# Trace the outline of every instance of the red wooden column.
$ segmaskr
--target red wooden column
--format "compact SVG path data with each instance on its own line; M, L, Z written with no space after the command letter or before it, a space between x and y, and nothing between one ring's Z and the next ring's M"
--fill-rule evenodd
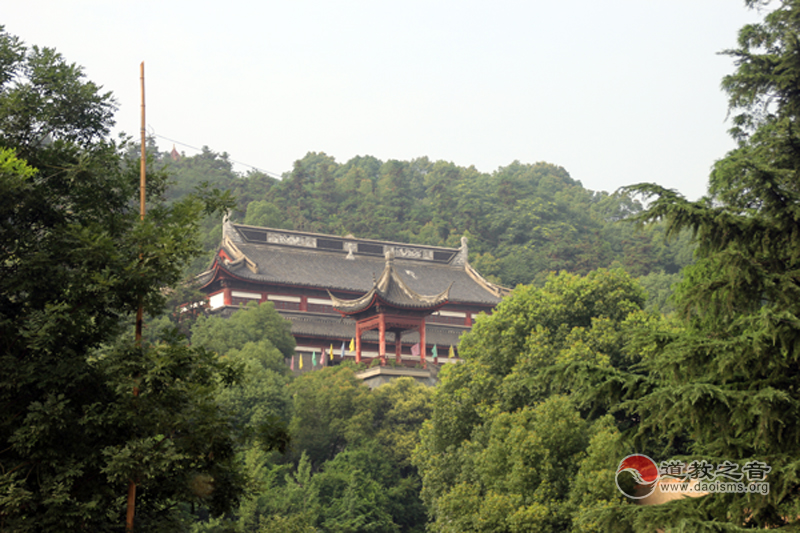
M386 328L385 317L384 313L380 313L379 318L379 355L382 367L386 365Z
M425 321L424 316L421 320L420 331L420 355L423 368L427 368L426 353L426 336L425 332L426 330L425 325Z

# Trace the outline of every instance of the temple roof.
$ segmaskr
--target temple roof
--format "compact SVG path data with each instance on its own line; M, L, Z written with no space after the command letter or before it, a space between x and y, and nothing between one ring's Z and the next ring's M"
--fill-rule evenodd
M334 308L341 313L348 315L364 311L379 301L394 307L433 311L447 302L453 282L443 291L435 295L421 295L412 289L397 272L394 266L394 251L387 251L385 266L381 275L370 290L361 297L354 299L344 299L338 298L329 292Z
M415 298L426 298L421 295L441 295L449 288L449 302L495 306L509 290L490 282L481 276L468 264L466 239L462 239L461 249L399 243L258 227L234 224L227 220L223 223L223 238L219 253L209 270L197 277L203 287L210 284L221 274L251 282L326 289L333 292L363 295L373 290L376 278L386 270L385 255L388 251L394 253L392 281L387 287L386 297L393 301L410 305Z

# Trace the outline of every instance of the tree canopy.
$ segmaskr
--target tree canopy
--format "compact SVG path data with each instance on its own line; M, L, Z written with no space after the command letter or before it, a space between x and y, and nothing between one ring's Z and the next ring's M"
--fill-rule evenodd
M628 433L632 446L660 459L731 461L740 467L754 460L769 465L769 494L728 493L682 500L659 508L609 508L594 516L620 530L650 531L655 527L701 531L796 528L798 514L798 409L800 402L796 385L800 352L799 296L800 205L798 140L800 66L797 62L800 2L783 0L759 23L747 25L739 33L739 47L725 52L736 60L736 71L723 80L723 88L728 92L737 147L716 163L710 176L709 195L694 203L674 192L654 184L635 185L630 191L651 196L654 201L638 218L645 223L664 220L669 233L690 229L697 243L698 262L684 270L684 278L678 287L676 304L681 320L681 328L651 336L658 345L638 366L613 374L597 372L598 379L583 382L584 386L596 391L595 400L607 404L609 383L624 391L615 411L636 421ZM575 367L571 375L591 375Z
M346 365L326 368L299 376L290 385L293 412L289 430L291 441L289 452L283 458L251 449L247 453L248 468L255 473L256 485L252 495L241 504L233 527L238 532L266 533L275 531L364 532L376 531L419 532L425 530L426 514L420 496L420 480L416 469L411 463L411 453L417 444L420 425L430 414L431 389L406 377L371 391L354 374L353 369ZM215 532L224 531L225 524L217 522L200 531Z
M598 271L582 277L566 273L550 277L544 287L519 287L498 305L495 314L480 317L471 332L464 335L459 349L465 363L445 368L434 396L432 417L423 426L421 444L413 456L423 478L423 497L431 517L433 531L565 531L573 529L573 519L584 509L620 500L612 479L624 420L616 420L604 409L585 409L581 392L552 377L555 368L580 362L610 370L628 368L638 357L627 350L631 339L656 318L643 312L644 291L623 271ZM612 481L610 485L592 486L591 477Z
M126 145L108 139L115 108L112 96L84 78L81 68L67 62L53 49L29 47L0 28L0 276L0 529L12 531L78 530L95 531L120 530L123 520L128 483L140 484L136 523L152 531L173 527L179 502L200 502L221 513L236 503L244 485L232 460L233 442L227 418L214 401L214 390L231 375L227 367L207 352L189 347L175 337L166 336L158 344L137 346L124 334L140 301L152 315L162 311L165 288L179 281L188 262L201 251L198 222L203 214L215 211L214 198L191 195L171 205L165 202L166 175L151 171L147 220L138 220L138 166L125 157Z

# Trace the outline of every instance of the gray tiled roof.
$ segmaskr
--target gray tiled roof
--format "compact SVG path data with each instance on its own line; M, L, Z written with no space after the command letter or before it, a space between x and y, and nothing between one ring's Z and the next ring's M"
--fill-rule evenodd
M306 233L236 225L226 222L224 232L229 241L249 261L237 260L223 267L236 276L248 280L288 285L303 286L350 292L361 295L371 290L376 280L385 269L385 261L382 251L390 249L397 252L394 264L395 271L411 289L420 295L433 295L441 293L452 283L448 301L454 302L496 305L501 299L489 288L475 279L479 277L466 262L466 242L461 249L412 245ZM199 277L201 283L209 282L213 274L207 273Z
M450 286L444 291L437 295L421 295L417 293L407 284L394 267L394 253L390 251L387 255L387 259L381 276L369 291L359 298L353 299L341 299L331 294L334 309L346 314L354 314L365 310L372 306L376 298L396 307L432 310L446 303L449 297Z

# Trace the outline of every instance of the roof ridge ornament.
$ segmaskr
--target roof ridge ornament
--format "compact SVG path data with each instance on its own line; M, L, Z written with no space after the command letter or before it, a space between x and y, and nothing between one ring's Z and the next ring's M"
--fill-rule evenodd
M244 262L248 269L255 274L259 273L256 263L249 258L238 248L229 235L225 234L223 238L222 245L223 250L228 254L233 257L234 261L223 260L227 266L234 267Z
M223 217L222 222L222 240L224 241L226 237L232 242L239 244L245 243L245 241L240 233L233 223L230 218L230 214L226 213Z
M451 263L454 265L463 265L465 271L470 278L496 297L501 298L509 294L511 289L501 286L490 281L484 277L473 267L469 264L468 257L468 237L465 235L461 237L461 246L458 253Z
M461 237L461 245L457 253L453 257L450 264L454 266L466 266L468 259L468 239L465 235Z

